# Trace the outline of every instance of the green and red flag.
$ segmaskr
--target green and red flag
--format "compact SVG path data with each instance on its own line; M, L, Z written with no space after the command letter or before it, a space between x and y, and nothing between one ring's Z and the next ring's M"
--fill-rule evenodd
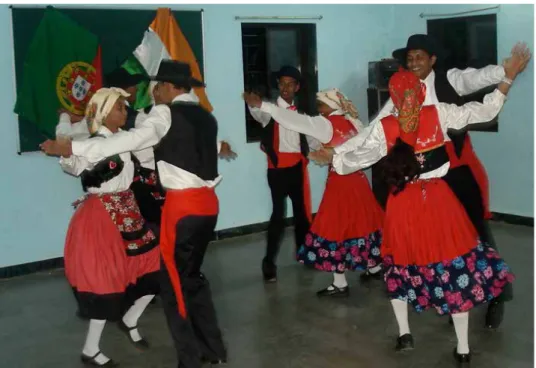
M52 7L47 7L25 57L22 85L18 89L15 111L18 115L34 123L45 136L52 138L55 134L55 128L58 121L57 111L63 108L75 114L82 115L89 100L96 90L102 87L102 77L101 52L97 36L80 26L71 19Z

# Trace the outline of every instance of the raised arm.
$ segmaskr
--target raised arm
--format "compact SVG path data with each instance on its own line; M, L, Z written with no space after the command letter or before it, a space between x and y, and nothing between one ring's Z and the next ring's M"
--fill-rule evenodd
M512 51L512 55L504 64L505 76L504 80L499 83L497 89L488 94L484 98L483 103L475 102L471 102L459 107L455 105L439 104L438 109L439 118L444 130L451 128L456 130L463 129L466 125L486 122L492 120L501 110L511 86L516 77L523 71L530 60L531 56L530 51L525 45L516 45Z
M438 103L437 107L440 121L444 131L448 129L460 130L466 127L467 125L487 122L496 117L502 108L506 99L506 95L502 93L498 88L491 93L487 94L484 98L483 103L475 102L470 102L460 106L453 104Z
M486 87L499 84L505 77L513 80L515 76L512 79L512 64L515 64L521 60L526 59L526 61L530 60L530 51L524 43L516 43L511 50L511 56L503 62L503 66L494 65L490 65L480 69L468 68L463 70L455 69L450 69L447 73L447 78L452 86L461 97L478 91Z
M462 70L455 68L447 71L447 78L449 82L460 96L468 95L490 86L500 83L505 76L505 72L504 67L496 65L490 65L480 69L469 68Z

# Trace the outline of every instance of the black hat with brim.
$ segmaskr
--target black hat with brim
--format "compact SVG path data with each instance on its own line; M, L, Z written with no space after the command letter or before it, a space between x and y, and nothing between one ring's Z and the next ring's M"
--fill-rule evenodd
M205 87L205 84L192 76L191 71L190 64L173 60L162 60L160 64L159 69L157 75L149 77L152 81L166 82L183 85L187 85L191 87Z
M431 36L423 34L416 34L409 37L405 48L395 50L392 54L393 58L397 60L401 65L406 65L407 61L407 53L412 50L422 50L426 52L431 56L436 56L437 59L442 60L446 58L448 54Z
M275 77L278 79L282 77L290 77L294 79L299 83L300 83L302 76L301 77L301 72L296 68L292 66L283 66L276 74L275 72Z
M147 81L148 77L142 74L131 74L126 70L121 67L116 69L104 77L104 83L106 87L113 87L120 88L124 89L130 87L135 86L143 81Z

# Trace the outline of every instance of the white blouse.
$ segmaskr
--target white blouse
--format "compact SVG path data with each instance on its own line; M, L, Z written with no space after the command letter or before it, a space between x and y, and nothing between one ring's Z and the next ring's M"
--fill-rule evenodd
M127 152L119 155L124 163L124 167L119 175L106 182L102 183L100 188L88 188L88 192L93 194L119 192L129 189L133 179L134 171L134 164L131 159L131 155ZM61 157L59 161L60 165L65 172L74 176L80 176L84 170L91 170L98 163L91 163L85 158L80 156L72 155L68 158ZM95 137L90 140L105 140L114 135L110 130L103 126L98 130L98 134L105 136L107 138Z
M61 136L70 138L74 141L81 141L89 138L90 134L87 125L86 117L79 122L72 124L68 114L62 113L60 116L58 124L56 127L56 137ZM151 147L132 152L140 162L140 166L151 170L155 170L155 165L153 148ZM136 116L135 127L137 127L149 116L142 110L140 110Z
M447 79L458 95L463 96L476 92L486 87L500 83L505 74L504 67L495 65L490 65L480 69L469 68L462 70L455 68L447 70ZM430 74L422 81L426 86L426 97L423 106L439 104L435 89L435 72L432 70ZM393 113L394 109L394 104L390 98L382 108L376 117L369 125L375 124L385 117ZM450 140L447 135L446 140Z
M347 174L367 168L377 162L382 158L387 155L387 146L385 134L381 123L377 123L367 129L368 133L358 136L359 140L355 139L335 148L335 154L333 160L333 166L338 174ZM474 124L488 121L494 118L500 111L507 97L497 89L485 96L483 103L475 102L470 102L462 106L451 104L438 103L436 106L441 127L444 136L447 137L447 129L452 129L459 130L470 124ZM447 172L450 164L446 163L439 168L421 175L420 178L425 179L444 176ZM351 151L347 151L349 147L353 147Z
M72 142L72 151L74 155L85 157L90 163L96 163L115 154L123 152L136 151L155 146L166 135L171 126L171 113L170 108L166 105L162 104L154 106L148 116L135 128L128 131L121 131L105 141L94 141L94 139ZM164 188L178 190L192 188L208 187L211 188L216 186L222 179L221 175L213 180L205 181L196 175L164 161L157 162L160 182ZM183 101L184 102L195 102L190 94L183 94L176 97L173 102ZM218 152L221 147L221 142L214 142L218 144Z

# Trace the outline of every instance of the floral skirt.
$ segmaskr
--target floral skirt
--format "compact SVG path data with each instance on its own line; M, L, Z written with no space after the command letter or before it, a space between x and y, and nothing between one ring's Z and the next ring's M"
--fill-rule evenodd
M368 181L364 173L358 172L348 175L339 175L333 171L330 171L321 203L310 230L305 239L305 244L300 247L297 257L299 262L306 264L312 264L318 270L329 272L343 272L347 270L365 269L373 267L381 263L382 226L384 214L373 194Z
M494 249L481 242L464 209L445 182L440 179L418 180L407 185L403 191L389 198L387 206L384 230L384 264L386 268L385 279L390 298L403 300L413 305L418 312L433 307L440 314L450 314L468 311L475 306L486 302L500 295L505 285L513 281L514 277L508 266Z

